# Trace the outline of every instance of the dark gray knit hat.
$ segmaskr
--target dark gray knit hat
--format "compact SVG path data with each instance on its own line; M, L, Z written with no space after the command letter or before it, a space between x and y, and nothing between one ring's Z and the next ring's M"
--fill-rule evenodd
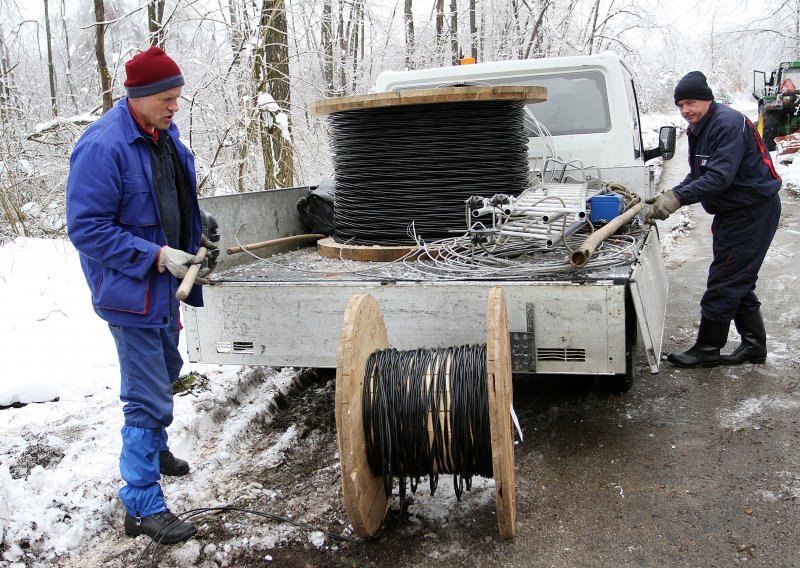
M677 84L674 91L674 100L676 105L681 100L689 99L702 100L713 100L714 96L712 91L707 84L705 75L699 71L691 71L681 78Z

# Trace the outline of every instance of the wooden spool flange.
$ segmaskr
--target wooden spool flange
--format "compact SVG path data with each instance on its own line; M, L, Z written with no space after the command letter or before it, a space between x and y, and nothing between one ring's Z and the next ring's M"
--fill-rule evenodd
M516 508L513 434L511 420L511 408L513 400L510 339L506 304L502 288L493 286L489 293L487 321L487 380L492 453L493 475L495 483L496 510L500 536L505 539L514 538L516 531Z
M416 89L359 95L314 101L309 107L312 113L322 115L339 112L402 106L484 101L523 101L527 103L544 102L547 98L547 88L539 86L467 86L463 87L450 87L434 89Z
M344 504L355 533L364 538L373 538L379 531L389 504L384 492L382 478L373 475L367 460L362 417L362 394L366 361L374 351L388 348L388 342L383 317L376 301L370 295L357 295L351 299L345 311L339 346L339 360L336 379L335 412ZM487 379L493 474L495 482L496 510L501 538L509 539L515 537L515 478L510 410L512 402L511 356L506 307L502 288L494 287L489 292L487 324Z
M355 261L384 262L393 262L410 254L419 249L415 245L399 246L356 245L344 243L339 243L331 237L327 237L317 241L317 251L322 257Z

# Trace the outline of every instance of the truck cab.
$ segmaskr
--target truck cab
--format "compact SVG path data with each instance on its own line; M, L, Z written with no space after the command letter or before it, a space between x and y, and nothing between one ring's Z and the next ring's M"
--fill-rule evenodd
M526 129L529 135L529 159L531 171L541 167L541 156L549 153L544 144L552 142L552 152L565 162L578 160L585 166L600 167L612 179L634 188L648 199L654 192L653 169L646 166L635 85L630 72L616 54L608 52L596 55L494 62L408 71L386 71L377 76L376 91L385 92L416 88L433 88L460 85L526 85L547 87L547 101L527 105ZM545 126L551 138L545 142L535 127L536 120Z

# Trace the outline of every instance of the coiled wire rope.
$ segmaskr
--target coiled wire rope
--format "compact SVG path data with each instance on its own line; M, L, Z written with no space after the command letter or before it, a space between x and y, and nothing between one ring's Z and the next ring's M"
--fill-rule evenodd
M384 491L388 499L391 494L394 476L400 478L400 498L404 498L407 478L414 492L422 476L429 476L431 496L436 491L439 474L452 474L456 497L460 498L464 488L470 489L472 476L492 477L492 456L487 385L486 345L469 345L443 348L422 348L406 351L388 349L375 351L367 358L362 396L362 416L367 459L374 475L383 478Z
M430 241L452 236L452 231L464 228L464 201L472 195L490 196L499 193L518 195L528 186L527 137L524 128L525 106L523 101L460 102L351 110L332 113L329 118L332 133L331 142L335 172L334 237L339 242L386 245L415 244L409 234L409 226L420 238Z

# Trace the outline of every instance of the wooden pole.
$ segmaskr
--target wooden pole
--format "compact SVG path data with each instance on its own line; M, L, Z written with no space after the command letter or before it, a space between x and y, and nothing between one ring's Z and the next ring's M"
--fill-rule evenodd
M240 253L246 251L250 251L269 247L298 242L315 241L325 238L326 235L322 234L301 234L274 239L241 246L232 247L226 249L226 253L230 255Z
M185 301L189 294L197 276L207 252L206 248L201 246L198 250L197 254L195 255L200 262L189 267L179 286L175 296L180 301Z

